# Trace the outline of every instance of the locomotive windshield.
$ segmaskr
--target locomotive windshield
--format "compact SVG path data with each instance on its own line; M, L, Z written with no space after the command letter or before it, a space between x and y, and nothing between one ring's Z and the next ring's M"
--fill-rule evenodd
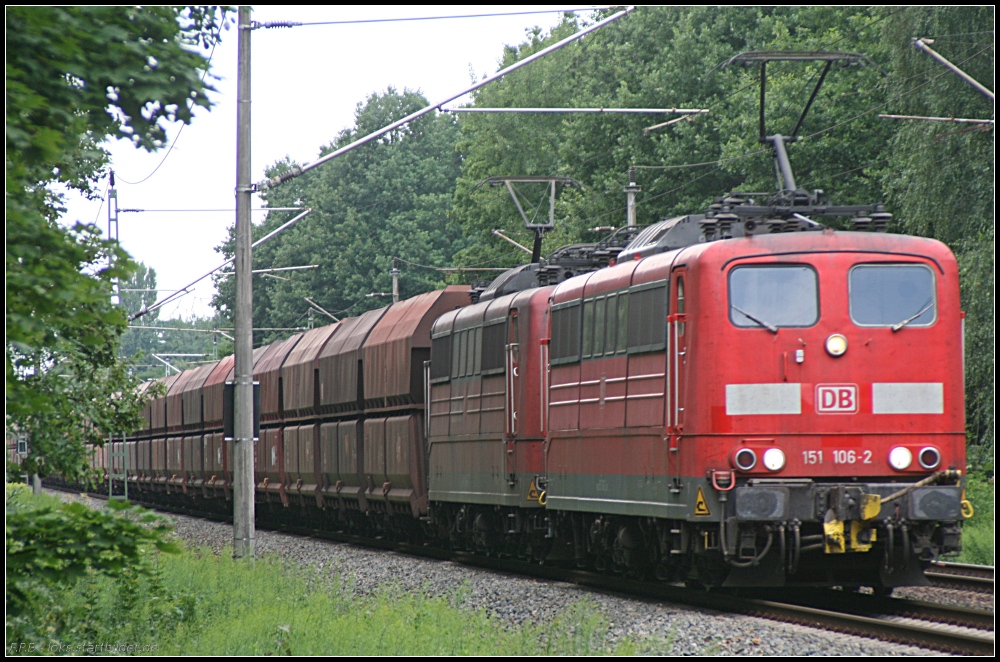
M855 266L851 271L849 280L851 317L855 324L862 326L891 326L896 331L903 326L929 326L936 320L936 305L933 273L927 266L914 264L867 264Z
M810 266L800 265L737 266L729 274L730 321L737 327L763 327L776 333L778 327L808 327L818 322L818 281L816 272Z

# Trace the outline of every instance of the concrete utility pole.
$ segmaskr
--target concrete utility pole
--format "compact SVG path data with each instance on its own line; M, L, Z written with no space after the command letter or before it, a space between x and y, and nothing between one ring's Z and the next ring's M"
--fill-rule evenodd
M397 303L399 300L399 294L398 281L400 273L397 264L396 258L393 258L393 266L391 270L392 282L392 291L393 303Z
M636 183L636 173L635 168L630 168L628 173L629 177L629 184L623 189L627 196L627 226L631 227L637 225L636 206L636 194L642 190Z
M251 34L250 7L240 6L238 16L238 88L236 222L235 226L236 242L235 265L236 296L235 305L235 382L233 467L234 475L233 535L234 539L234 558L253 558L255 545L255 517L253 459L252 277L250 208L251 204L250 150L251 136Z

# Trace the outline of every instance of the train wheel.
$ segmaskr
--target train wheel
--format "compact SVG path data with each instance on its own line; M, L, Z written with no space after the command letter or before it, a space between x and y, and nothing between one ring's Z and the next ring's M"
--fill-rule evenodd
M894 587L889 587L881 585L877 585L872 587L873 595L880 597L889 597L893 594Z

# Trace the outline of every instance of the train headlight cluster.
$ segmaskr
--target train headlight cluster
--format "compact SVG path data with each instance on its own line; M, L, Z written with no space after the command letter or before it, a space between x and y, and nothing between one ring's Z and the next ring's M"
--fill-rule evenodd
M913 458L910 450L904 447L895 447L890 450L888 461L892 468L899 471L909 468L912 463Z
M757 465L758 459L757 454L753 449L744 447L733 452L730 461L732 466L736 469L743 472L748 472L754 469ZM763 467L770 471L774 472L779 471L785 467L786 459L784 452L777 448L769 448L763 452L762 459Z
M757 460L756 452L749 448L741 448L734 453L732 460L735 467L736 468L742 471L750 471L756 466Z
M840 334L832 334L827 339L825 345L826 350L832 357L838 357L842 355L846 352L848 345L846 337Z
M940 465L941 457L937 449L930 447L925 447L918 453L918 462L923 469L930 470L936 469Z
M771 471L780 471L785 465L786 458L784 452L777 448L769 448L763 455L763 463L766 468Z

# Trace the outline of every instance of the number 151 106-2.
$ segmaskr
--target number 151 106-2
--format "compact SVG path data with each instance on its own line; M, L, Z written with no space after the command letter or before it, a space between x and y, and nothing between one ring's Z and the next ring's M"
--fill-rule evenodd
M833 464L854 464L859 462L865 464L872 464L872 451L868 450L861 451L849 450L834 450L829 452L827 459L832 459ZM802 450L803 463L809 465L824 464L824 451Z

